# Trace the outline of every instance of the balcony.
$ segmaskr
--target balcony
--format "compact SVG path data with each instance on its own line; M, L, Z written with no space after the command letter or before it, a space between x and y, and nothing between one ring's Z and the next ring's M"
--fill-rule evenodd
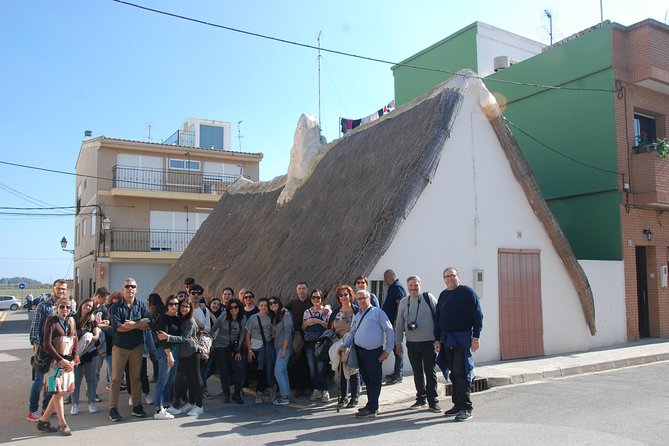
M221 195L226 191L229 185L238 179L240 175L223 175L189 171L169 170L120 166L113 166L113 188L173 192L180 192L204 194Z
M652 152L638 153L632 156L632 184L634 196L634 204L650 206L662 208L669 208L669 159L657 157L656 152Z
M111 251L142 252L183 252L190 242L195 234L195 231L160 230L128 229L119 229L115 228L110 231L111 237Z

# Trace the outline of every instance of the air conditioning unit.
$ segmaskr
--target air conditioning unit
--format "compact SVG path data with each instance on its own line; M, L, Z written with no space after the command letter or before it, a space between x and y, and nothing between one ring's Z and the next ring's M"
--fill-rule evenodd
M498 56L494 58L494 71L496 72L503 69L508 68L513 65L519 62L517 59L512 58L508 56Z

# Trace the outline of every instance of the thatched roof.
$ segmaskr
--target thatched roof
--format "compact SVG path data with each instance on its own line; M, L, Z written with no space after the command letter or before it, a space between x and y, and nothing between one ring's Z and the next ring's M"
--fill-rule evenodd
M390 245L403 222L427 184L434 176L441 154L468 87L468 80L452 85L442 85L427 95L401 107L369 125L362 126L329 145L313 173L286 204L278 207L277 200L282 188L266 192L225 194L202 226L182 256L154 289L162 295L181 289L184 277L192 276L207 289L218 292L225 286L250 288L259 295L278 295L286 301L293 296L296 282L305 281L331 295L338 284L349 283L361 272L371 271ZM556 221L545 204L533 175L503 119L499 114L491 119L519 182L523 185L531 205L543 223L566 265L579 292L588 324L594 331L594 305L587 281Z

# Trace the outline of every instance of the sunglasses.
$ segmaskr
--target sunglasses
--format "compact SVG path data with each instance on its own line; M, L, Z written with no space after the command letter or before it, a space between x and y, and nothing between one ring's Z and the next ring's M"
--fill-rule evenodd
M239 309L239 306L235 305L234 305L230 306L231 311L232 310L236 310Z
M338 294L338 297L349 297L349 293L340 293L342 294Z
M61 305L57 308L62 309L68 309L68 310L72 307L64 305Z
M125 287L123 288L128 289L133 289L137 288L137 285L130 284L127 284L123 286Z
M179 305L179 303L177 302L170 302L166 305L169 306L175 306L175 307Z
M278 302L276 301L269 301L269 305L278 305Z
M252 299L255 297L251 295L245 295L244 298L251 299Z
M190 294L193 295L200 295L203 293L200 291L190 291Z

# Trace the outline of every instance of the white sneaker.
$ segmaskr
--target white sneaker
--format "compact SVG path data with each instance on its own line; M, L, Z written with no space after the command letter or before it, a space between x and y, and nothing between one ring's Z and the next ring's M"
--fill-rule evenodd
M171 415L178 415L182 413L179 409L173 406L171 406L167 408L163 408L165 411Z
M151 394L145 394L145 396L144 400L145 404L149 405L153 405L153 401L150 395Z
M314 390L310 398L310 401L317 401L322 398L322 393L320 390L314 389Z
M321 401L324 403L328 403L330 399L329 391L326 390L322 392L322 396Z
M263 403L263 397L262 392L256 392L255 403L258 404Z
M133 406L133 403L132 396L129 396L128 403L129 406Z
M182 407L179 408L180 413L186 413L190 411L194 406L189 403L185 403Z
M195 416L202 415L204 412L203 407L198 406L194 406L187 414L189 416Z
M78 415L79 413L79 405L77 404L72 404L70 412L71 415Z
M88 407L89 413L93 414L98 412L98 411L97 407L95 403L90 403Z
M173 419L174 415L168 412L165 408L161 408L160 411L155 413L154 415L154 419L160 420L164 420Z

